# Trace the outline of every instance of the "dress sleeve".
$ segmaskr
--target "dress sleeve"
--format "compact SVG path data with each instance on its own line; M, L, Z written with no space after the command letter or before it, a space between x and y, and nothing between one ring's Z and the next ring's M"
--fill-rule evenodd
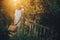
M14 24L16 24L16 17L15 19L17 12L17 10L15 10L14 17Z
M15 10L15 15L13 16L16 16L17 10Z

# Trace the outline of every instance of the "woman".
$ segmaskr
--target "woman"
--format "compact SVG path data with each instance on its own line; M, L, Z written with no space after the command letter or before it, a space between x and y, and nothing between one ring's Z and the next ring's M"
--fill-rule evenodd
M22 14L23 15L24 14L24 10L23 6L22 6L18 4L16 10L15 9L14 21L14 25L17 25L18 28L16 34L15 32L16 36L16 39L14 40L21 40L19 39L20 33L20 24L23 18Z

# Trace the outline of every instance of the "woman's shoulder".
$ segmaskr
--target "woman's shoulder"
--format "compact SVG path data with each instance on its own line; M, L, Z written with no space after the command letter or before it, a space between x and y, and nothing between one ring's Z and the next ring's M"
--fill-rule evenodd
M16 13L17 11L21 11L22 10L16 9Z

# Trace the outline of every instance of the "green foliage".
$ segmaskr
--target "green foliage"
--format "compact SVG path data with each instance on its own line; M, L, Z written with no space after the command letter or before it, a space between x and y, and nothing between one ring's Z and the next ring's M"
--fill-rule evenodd
M9 33L7 29L9 24L10 24L10 21L8 17L6 17L6 15L2 12L0 12L0 36L1 40L7 40L8 39L9 40L8 32Z

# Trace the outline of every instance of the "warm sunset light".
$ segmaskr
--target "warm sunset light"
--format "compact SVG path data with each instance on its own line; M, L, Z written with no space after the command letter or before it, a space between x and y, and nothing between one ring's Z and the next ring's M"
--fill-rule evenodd
M26 15L33 14L35 14L36 11L36 13L40 13L44 12L44 8L42 4L41 3L40 5L38 0L36 0L34 1L34 5L32 7L30 2L32 1L30 0L7 0L9 1L5 0L1 3L4 3L2 5L4 9L7 13L7 14L11 16L13 20L13 16L15 12L15 10L17 7L18 4L18 7L22 5L24 6L25 11ZM38 3L36 2L38 1ZM42 5L42 6L41 7L41 5ZM36 8L36 9L35 10L35 8Z
M17 4L17 0L13 0L14 5L16 5Z
M14 0L15 3L17 0Z

